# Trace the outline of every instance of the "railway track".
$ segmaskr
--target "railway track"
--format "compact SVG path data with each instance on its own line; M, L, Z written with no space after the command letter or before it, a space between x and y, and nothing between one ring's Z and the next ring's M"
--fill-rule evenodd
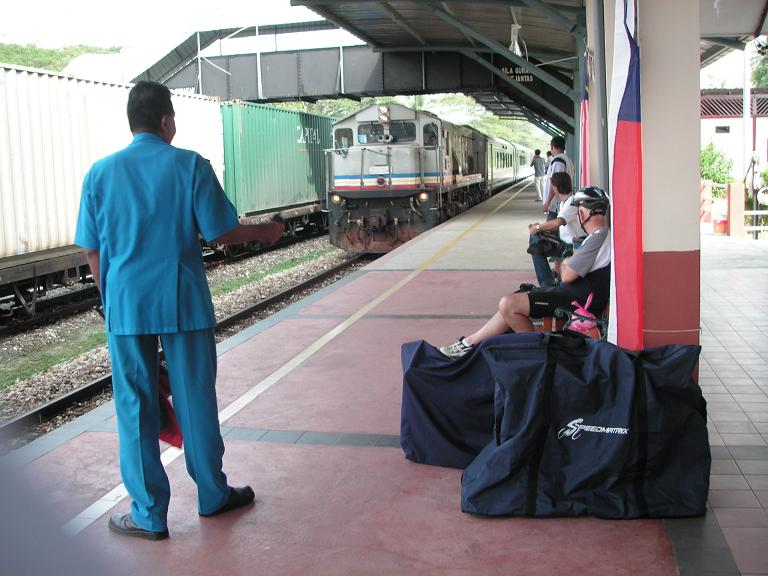
M73 390L34 409L18 416L0 425L0 438L12 438L25 432L31 428L52 419L73 407L111 390L111 373ZM216 328L217 333L221 332L270 307L290 299L294 295L308 289L332 276L352 267L366 256L358 256L319 273L291 286L286 289L262 299L250 306L218 321Z
M80 289L37 301L34 315L30 317L17 317L24 314L20 305L6 314L7 318L0 318L0 337L14 335L96 307L101 303L95 284L89 284ZM303 233L299 236L293 235L285 237L274 245L254 250L246 248L230 252L223 257L207 259L206 264L207 269L239 261L245 258L260 255L286 247L294 243L312 239L325 235L327 231L318 231L309 233ZM217 253L211 251L209 255Z

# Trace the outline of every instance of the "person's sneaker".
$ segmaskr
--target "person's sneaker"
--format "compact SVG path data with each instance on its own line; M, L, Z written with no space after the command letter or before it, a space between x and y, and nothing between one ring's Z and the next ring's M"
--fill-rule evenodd
M464 343L464 337L462 336L454 343L450 345L441 347L440 346L439 350L442 354L450 358L458 358L462 357L472 350L473 347Z

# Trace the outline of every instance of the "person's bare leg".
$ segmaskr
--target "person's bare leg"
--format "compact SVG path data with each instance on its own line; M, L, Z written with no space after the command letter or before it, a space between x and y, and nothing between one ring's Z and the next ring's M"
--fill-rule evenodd
M490 319L477 331L465 337L465 340L469 345L474 346L486 339L505 333L510 327L499 312L498 312Z
M526 332L533 332L535 329L529 317L530 311L530 305L527 293L512 293L504 296L499 304L500 313L505 323L515 331L519 333Z

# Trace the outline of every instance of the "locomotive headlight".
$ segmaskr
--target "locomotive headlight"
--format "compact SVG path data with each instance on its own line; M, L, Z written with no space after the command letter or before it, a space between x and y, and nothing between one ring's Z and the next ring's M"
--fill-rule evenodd
M377 185L380 186L384 186L386 182L386 180L382 177L378 177L376 180Z
M337 194L332 194L330 199L333 204L340 204L341 202L341 197Z
M424 202L428 200L429 198L429 194L426 192L422 192L418 194L418 199L420 202Z

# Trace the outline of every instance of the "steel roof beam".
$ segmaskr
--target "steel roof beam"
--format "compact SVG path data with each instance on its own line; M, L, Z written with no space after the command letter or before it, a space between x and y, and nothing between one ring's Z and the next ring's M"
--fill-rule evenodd
M565 136L564 132L555 126L529 111L523 108L523 112L529 122L535 125L551 136Z
M555 63L540 62L536 63L536 67L547 66L551 66L561 68L568 70L574 70L576 67L575 63L569 60L577 57L560 53L529 50L528 55L538 60L550 59L559 61ZM407 52L459 52L468 48L465 46L440 46L429 45L425 46L410 46L373 48L374 52L388 53ZM495 51L486 47L475 47L471 49L477 53L495 53Z
M291 0L290 4L293 6L305 6L314 9L315 6L332 5L339 3L337 0ZM580 7L556 3L546 3L547 6L557 10L562 13L583 14L584 10ZM506 5L512 7L528 7L526 0L481 0L486 4L495 4ZM469 4L477 6L479 0L450 0L451 4ZM342 0L346 4L366 4L371 2L371 0Z
M494 52L513 62L556 90L574 101L579 100L579 94L570 87L519 56L493 39L488 38L444 11L437 6L432 0L414 0L432 11L442 19L463 32L468 34L489 48Z
M455 17L455 15L452 10L448 7L446 2L442 1L441 0L440 5L446 12ZM474 48L477 46L474 39L466 33L462 31L462 34Z
M574 119L549 102L540 98L533 92L504 73L491 63L469 49L463 49L460 53L481 65L519 92L533 101L538 103L570 127L574 128Z
M738 39L725 37L709 36L702 36L701 39L706 42L733 49L743 51L745 48L746 44Z
M377 46L375 41L359 29L342 19L335 16L320 6L325 4L329 4L329 2L324 2L316 3L306 0L291 0L291 5L303 5L312 6L312 10L330 22L348 31L362 40L371 46Z
M766 16L768 15L768 0L765 2L755 30L753 33L754 37L756 38L761 35L761 32L766 20Z
M427 43L406 21L397 10L389 6L387 2L383 0L377 0L377 4L386 12L387 12L394 22L418 41L421 45L426 45Z
M540 0L522 0L522 2L530 8L541 13L578 39L582 39L586 38L586 29L578 23L562 15L561 8L556 8L552 5Z

